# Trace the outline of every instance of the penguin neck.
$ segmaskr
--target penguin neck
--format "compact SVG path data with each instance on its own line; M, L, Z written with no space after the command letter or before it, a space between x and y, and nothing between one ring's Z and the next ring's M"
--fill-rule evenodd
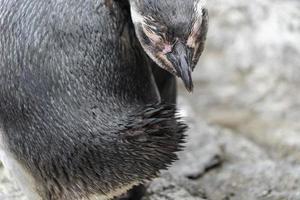
M125 18L125 22L122 26L119 37L114 43L113 52L111 52L111 57L106 63L101 66L102 70L99 74L96 85L102 85L102 87L97 90L99 96L106 96L109 102L113 101L123 107L127 105L132 107L160 102L160 96L153 76L151 67L155 65L154 63L147 55L144 51L135 33L134 25L131 20L129 7L122 5L126 8L124 12ZM109 74L104 76L103 72Z

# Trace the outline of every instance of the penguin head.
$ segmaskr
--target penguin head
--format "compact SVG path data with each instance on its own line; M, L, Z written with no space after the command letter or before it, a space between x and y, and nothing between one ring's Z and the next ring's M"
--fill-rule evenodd
M191 74L195 67L203 51L208 25L208 17L207 10L205 7L205 0L131 0L130 3L131 11L131 15L138 38L143 48L150 58L151 58L162 68L179 77L183 80L185 86L188 91L192 91L193 87L192 76Z

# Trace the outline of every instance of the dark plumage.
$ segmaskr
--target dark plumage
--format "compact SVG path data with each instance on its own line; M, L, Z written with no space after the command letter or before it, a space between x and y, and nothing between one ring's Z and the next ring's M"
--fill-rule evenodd
M127 1L87 0L0 0L0 132L2 147L6 156L4 162L9 167L18 171L18 178L30 199L57 200L88 199L108 199L121 194L135 185L154 178L161 169L166 169L177 157L175 153L180 150L184 139L185 124L177 117L176 108L172 104L176 102L176 87L174 77L158 69L155 63L147 57L136 36L130 17L129 5Z
M149 0L147 1L141 1L137 5L138 10L140 10L143 16L151 16L156 22L161 24L162 26L166 26L170 27L167 31L171 38L175 35L184 37L190 33L192 22L196 18L194 10L194 4L195 0L186 0L182 1L174 0ZM186 23L186 19L190 19L190 23ZM178 10L178 12L175 11Z

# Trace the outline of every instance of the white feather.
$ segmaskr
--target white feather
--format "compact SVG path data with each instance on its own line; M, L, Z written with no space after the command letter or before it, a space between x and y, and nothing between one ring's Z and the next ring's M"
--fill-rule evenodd
M131 6L131 16L133 23L144 23L144 17L140 14L135 6Z
M196 14L198 18L202 18L203 13L203 9L207 8L206 7L206 0L198 0L195 5L195 8Z

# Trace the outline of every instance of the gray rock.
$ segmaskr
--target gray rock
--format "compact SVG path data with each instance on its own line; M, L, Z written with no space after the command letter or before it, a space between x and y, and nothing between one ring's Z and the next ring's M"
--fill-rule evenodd
M272 113L272 118L294 120L295 117L300 118L300 113L296 111L300 110L298 88L300 84L300 2L296 0L259 0L249 1L229 0L225 1L219 0L211 0L208 2L210 13L210 26L206 51L196 73L196 81L207 84L217 100L223 103L232 104L236 106L245 107L263 116L269 117Z
M196 113L188 113L193 118L188 118L191 127L186 150L180 153L180 158L169 171L169 173L163 173L162 178L156 180L150 184L148 196L144 200L167 199L188 199L231 200L281 200L283 199L300 200L300 190L299 186L300 180L300 166L281 159L273 158L270 151L251 140L231 131L206 124L199 118L195 118ZM173 195L179 195L174 197Z

